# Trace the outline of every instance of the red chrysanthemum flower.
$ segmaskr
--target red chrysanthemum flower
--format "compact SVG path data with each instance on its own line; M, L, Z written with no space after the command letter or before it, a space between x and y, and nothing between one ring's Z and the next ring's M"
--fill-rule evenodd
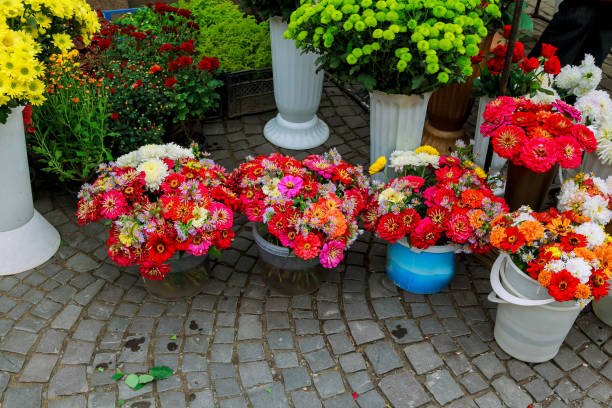
M294 241L295 245L294 251L297 256L303 259L312 259L318 255L321 247L321 240L317 234L312 233L308 233L306 236L299 234Z
M404 236L406 235L406 231L404 229L404 225L401 216L397 214L389 213L383 215L380 219L377 229L378 235L383 239L391 243L395 243Z
M605 274L601 271L597 271L591 274L590 280L591 292L596 301L602 297L608 294L609 285L606 280L607 278Z
M520 152L521 147L526 141L525 131L520 127L512 125L502 126L494 131L492 137L492 142L494 150L500 157L511 159L515 158Z
M517 227L510 227L505 230L506 235L504 241L502 241L501 246L503 250L508 251L514 253L525 243L525 239L522 234Z
M526 141L522 146L520 154L520 159L522 164L534 172L542 173L548 171L555 163L558 153L557 148L554 141L546 138L534 138Z
M581 124L577 124L572 127L571 134L576 140L580 145L584 151L589 152L593 152L597 147L597 141L593 132L587 127Z
M568 301L574 299L574 295L576 290L576 287L580 281L565 269L552 275L550 284L548 287L548 291L549 295L559 302Z

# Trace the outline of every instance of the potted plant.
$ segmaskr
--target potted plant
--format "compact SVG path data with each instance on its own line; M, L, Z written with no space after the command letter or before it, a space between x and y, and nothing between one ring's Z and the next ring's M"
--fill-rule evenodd
M232 188L240 198L240 212L245 213L248 219L254 223L253 234L258 247L265 281L270 287L287 294L310 293L319 286L319 264L325 268L334 268L342 261L345 252L352 244L360 233L357 222L357 217L364 207L367 200L369 183L360 166L353 166L343 161L337 151L333 149L322 155L311 155L300 162L294 158L276 153L268 156L250 157L232 173Z
M477 2L460 0L450 4L445 1L396 0L384 1L363 0L358 4L351 1L322 0L304 2L291 16L287 35L296 40L297 45L304 50L319 54L319 67L342 81L356 81L370 92L370 162L381 156L388 156L393 150L412 150L420 145L427 105L431 92L442 86L463 80L473 74L470 58L478 54L478 46L488 32L476 10L481 5Z
M551 88L551 78L559 73L560 63L555 53L557 49L547 44L542 45L542 54L539 58L525 56L523 42L517 41L514 46L513 55L511 61L509 78L505 96L516 97L526 97L536 102L554 102L558 97ZM480 129L483 122L483 114L486 107L492 100L500 96L500 87L506 54L506 44L497 44L480 70L480 76L473 81L474 96L479 98L479 106L477 117L475 143L476 160L479 165L484 166L489 146L489 141ZM507 160L493 152L490 168L492 172L499 172ZM511 26L505 26L504 31L504 38L509 38Z
M489 235L492 221L508 209L503 199L494 196L487 182L487 174L467 159L467 149L459 143L457 157L440 155L432 146L422 146L413 151L396 151L391 154L390 165L399 175L388 182L378 184L375 188L363 217L366 228L389 243L386 269L388 277L399 287L410 292L430 294L438 292L446 287L454 275L454 253L462 251L484 253L490 250Z
M324 72L317 69L316 61L318 56L312 52L303 52L296 48L296 42L284 35L288 28L287 23L289 16L301 3L297 0L243 0L244 5L254 12L262 19L269 19L275 101L279 113L273 118L267 122L264 128L264 136L270 143L283 148L297 150L310 149L321 145L329 138L329 130L325 122L318 118L317 113L321 98L324 76Z
M535 212L525 205L513 213L502 216L495 220L490 239L492 245L504 252L496 261L491 273L491 282L494 290L488 299L499 303L494 332L496 341L502 349L515 358L529 362L544 362L555 356L581 310L592 300L598 300L607 294L609 286L606 280L611 276L612 244L608 242L602 227L592 222L585 222L583 216L570 211L560 213L554 208L542 213Z
M559 164L562 168L576 168L581 165L583 151L590 152L595 150L597 142L591 130L579 123L581 114L578 110L560 100L553 103L535 103L526 98L516 98L501 96L489 103L483 114L484 122L479 129L485 137L490 137L495 152L501 157L510 160L507 177L505 197L512 212L523 205L528 205L534 209L540 209Z
M53 7L54 1L44 0L33 4L29 1L17 0L2 5L0 21L0 58L3 62L0 71L0 172L0 258L4 260L0 266L0 275L19 273L42 264L52 256L60 245L59 233L34 209L30 181L22 114L25 104L43 104L45 87L42 76L47 59L52 53L66 51L74 46L73 41L78 35L88 42L89 35L99 29L96 15L84 0L69 2L60 7Z
M116 263L124 267L138 264L146 288L156 297L171 299L194 296L202 290L202 282L207 276L202 264L208 252L218 253L230 246L233 238L233 211L239 199L225 186L228 180L226 170L196 150L186 149L173 144L161 145L147 145L120 157L114 162L100 165L96 181L92 184L84 184L79 194L77 217L80 225L97 221L103 218L111 222L111 227L107 244L109 257ZM199 261L192 257L201 257ZM184 258L178 255L187 254Z
M489 53L492 44L496 44L498 35L497 30L502 28L504 19L512 10L514 2L498 1L482 1L481 6L475 10L481 18L489 34L479 43L479 54L471 59L473 72L465 81L457 82L441 88L433 93L428 105L425 125L423 132L422 144L433 146L443 154L449 154L454 146L456 141L460 139L465 139L465 132L463 127L469 115L472 104L472 81L478 76L478 66Z
M608 234L612 231L612 225L610 222L612 219L612 178L609 177L605 180L592 174L579 173L576 177L565 181L558 196L558 202L557 209L560 211L572 211L578 215L582 216L599 225L603 226ZM598 318L610 326L612 326L612 296L608 295L593 304L593 311ZM612 280L608 280L608 284L612 284Z

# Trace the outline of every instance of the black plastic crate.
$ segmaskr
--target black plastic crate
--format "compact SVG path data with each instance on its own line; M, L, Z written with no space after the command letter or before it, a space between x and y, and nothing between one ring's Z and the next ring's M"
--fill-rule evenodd
M265 112L276 109L274 94L272 68L258 69L224 73L224 91L222 96L223 104L223 110L226 117L231 118L235 118L245 115Z

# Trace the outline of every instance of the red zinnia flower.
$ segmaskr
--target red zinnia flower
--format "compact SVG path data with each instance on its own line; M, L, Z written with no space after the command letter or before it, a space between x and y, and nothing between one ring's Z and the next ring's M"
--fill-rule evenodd
M161 264L171 257L175 251L175 247L171 241L163 234L157 234L150 236L147 245L147 257L152 262L156 264Z
M122 214L126 211L128 205L124 195L116 190L110 190L104 194L100 200L100 214L105 217L111 220L115 220Z
M571 134L586 152L593 152L597 147L597 141L593 133L589 128L581 124L577 124L572 127Z
M440 205L436 205L427 209L427 217L431 219L431 221L435 224L441 229L443 228L449 218L450 212L448 209Z
M377 229L378 235L383 239L391 243L394 243L405 235L407 233L404 229L402 218L397 214L389 213L383 215L380 219Z
M574 294L576 290L576 286L581 282L565 269L561 271L553 274L548 290L549 295L559 302L568 301L574 299Z
M535 172L542 173L548 171L553 165L557 157L557 148L554 141L546 138L537 137L528 140L523 144L520 153L520 160L526 167Z
M570 133L573 127L573 123L563 115L558 113L550 115L548 118L544 126L550 131L558 135L566 134Z
M153 280L163 280L168 272L170 271L170 266L167 264L156 264L146 259L141 265L139 269L143 277Z
M164 86L168 88L172 88L178 81L173 76L165 80L164 85Z
M518 111L513 114L511 121L512 125L514 125L525 128L525 127L529 127L533 126L536 122L537 118L535 114L531 112L526 112Z
M542 44L541 55L546 58L551 58L556 53L557 49L557 48L549 44L544 44L546 43Z
M561 237L561 244L563 251L569 252L573 250L578 247L586 247L587 243L587 239L586 236L572 232L566 235Z
M421 218L417 211L413 209L409 208L404 210L400 213L400 217L404 232L404 235L412 233L412 232L416 227Z
M317 256L320 250L321 245L321 241L317 234L311 233L305 236L299 233L294 241L295 245L294 251L297 256L303 259L311 259Z
M526 242L522 234L517 227L510 227L505 230L506 235L504 240L501 244L502 249L514 253Z
M471 235L473 234L473 230L470 224L469 218L465 215L461 214L452 214L450 219L447 225L448 229L445 235L454 242L461 244L466 242Z
M601 271L596 271L591 275L590 280L591 292L596 301L602 297L607 295L608 291L609 285L606 280L607 278L605 274Z
M582 151L580 146L574 138L564 136L556 139L557 146L558 150L558 157L557 159L561 167L566 168L575 168L581 165L582 157Z
M520 127L512 125L500 127L494 131L492 138L492 142L495 152L501 157L509 159L512 159L518 155L522 146L526 140L525 131Z
M425 249L431 246L435 245L441 236L441 231L432 221L432 220L427 217L421 220L410 237L410 241L411 245L417 248L421 249Z

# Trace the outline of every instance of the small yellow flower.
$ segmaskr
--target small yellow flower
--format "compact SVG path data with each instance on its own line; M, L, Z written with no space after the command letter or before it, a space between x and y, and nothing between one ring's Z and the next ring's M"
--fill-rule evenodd
M429 145L424 145L419 147L415 150L415 154L424 153L425 153L438 156L440 155L438 151L433 147Z
M380 156L369 168L369 175L373 175L379 172L385 168L387 161L385 156Z
M487 178L487 174L486 173L482 168L478 167L477 166L474 170L477 176L482 179L486 179Z

